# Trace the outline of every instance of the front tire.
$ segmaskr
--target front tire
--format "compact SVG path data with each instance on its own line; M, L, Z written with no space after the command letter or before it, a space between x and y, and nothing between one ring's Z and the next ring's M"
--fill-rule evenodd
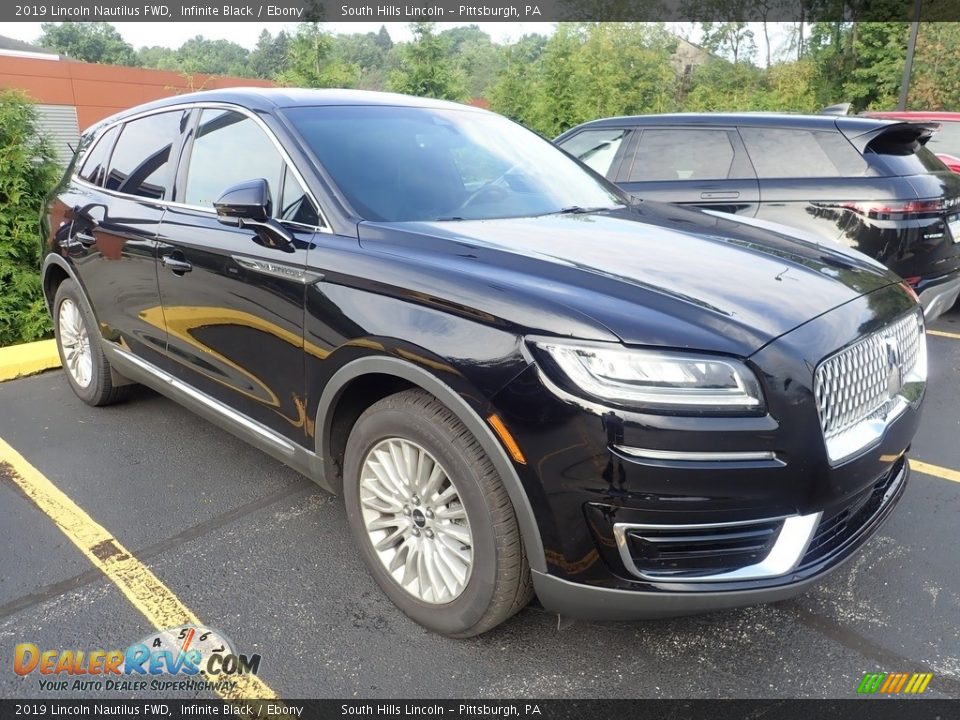
M62 366L73 391L82 400L91 406L101 406L115 403L127 397L130 385L115 385L113 372L99 342L100 335L97 324L78 286L73 280L65 279L58 287L54 301L53 320L56 342Z
M510 617L528 603L533 594L530 573L513 508L497 472L475 438L452 412L426 392L410 389L377 402L359 417L347 441L344 465L344 497L350 526L367 566L382 589L402 611L422 626L451 637L468 637L487 631Z

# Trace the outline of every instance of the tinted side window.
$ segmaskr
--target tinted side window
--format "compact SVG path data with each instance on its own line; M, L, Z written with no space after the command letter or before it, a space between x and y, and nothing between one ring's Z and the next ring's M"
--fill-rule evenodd
M184 193L180 201L190 205L210 208L227 188L246 181L261 178L268 180L275 209L283 203L280 197L284 161L271 140L251 118L237 112L214 109L204 109L201 114L198 128L191 152Z
M734 150L727 130L693 129L647 129L641 135L627 179L631 182L683 180L719 180L728 178L734 157Z
M865 175L868 166L854 147L837 132L774 128L742 127L740 132L758 176L762 179L785 178L812 178L855 177Z
M318 213L312 201L294 175L288 168L284 178L282 195L279 204L274 213L279 219L314 227L321 225Z
M119 132L119 127L113 127L101 136L87 154L79 174L82 179L96 185L101 185L105 177L111 150Z
M560 144L561 148L580 160L600 174L609 177L612 163L628 131L623 129L604 129L602 130L586 130L567 139Z
M185 111L174 111L149 116L128 122L124 125L111 158L106 183L108 189L154 199L171 199L172 172L177 160L175 154L179 149L180 136L186 116Z
M947 166L927 147L919 146L918 142L910 145L885 144L875 148L872 142L866 153L866 157L875 165L879 164L886 174L902 176L948 171Z

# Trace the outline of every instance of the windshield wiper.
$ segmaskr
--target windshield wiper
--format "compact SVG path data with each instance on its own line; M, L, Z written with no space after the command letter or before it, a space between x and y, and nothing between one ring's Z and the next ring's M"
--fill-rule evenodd
M610 207L595 207L587 208L575 205L560 209L556 214L583 214L615 209Z

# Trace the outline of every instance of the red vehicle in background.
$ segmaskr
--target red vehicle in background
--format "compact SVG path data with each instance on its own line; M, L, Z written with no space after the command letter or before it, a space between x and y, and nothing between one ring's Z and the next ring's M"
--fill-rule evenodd
M865 112L860 114L871 117L909 121L928 122L935 122L940 124L940 130L934 134L926 145L952 172L960 174L960 112L918 111L891 111L889 112Z

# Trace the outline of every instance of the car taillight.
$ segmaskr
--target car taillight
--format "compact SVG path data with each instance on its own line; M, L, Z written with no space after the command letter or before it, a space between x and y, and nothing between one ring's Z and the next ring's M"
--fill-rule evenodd
M900 203L880 202L859 202L843 203L842 208L873 219L888 220L916 219L924 217L935 217L944 211L944 202L942 198L926 200L913 200Z

